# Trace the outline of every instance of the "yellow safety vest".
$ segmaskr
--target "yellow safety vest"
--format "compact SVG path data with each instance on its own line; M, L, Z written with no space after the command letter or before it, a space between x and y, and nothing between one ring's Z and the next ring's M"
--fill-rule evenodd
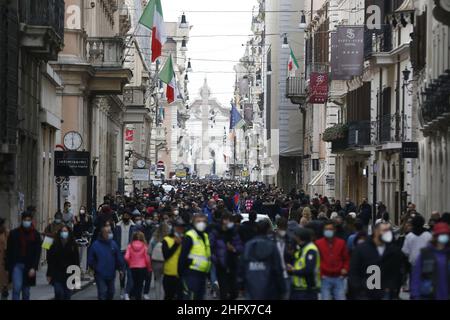
M189 267L190 269L206 273L210 272L211 264L211 253L209 239L208 235L204 232L204 241L202 238L193 228L185 234L192 239L193 243L192 247L188 256L192 260L192 264Z
M164 275L170 276L174 276L178 277L178 264L179 258L181 251L181 245L179 245L177 249L174 253L169 259L165 260L164 265L163 272L164 270ZM163 239L165 240L167 244L169 249L172 248L175 243L175 241L173 237L167 236Z
M321 285L320 270L320 256L319 251L315 244L309 243L304 247L302 251L297 251L295 254L295 258L294 269L295 271L299 270L303 270L306 266L306 261L308 253L311 250L316 252L316 264L314 272L315 286L309 289L319 289ZM308 287L305 277L294 276L292 277L293 285L296 289L301 290L308 289Z

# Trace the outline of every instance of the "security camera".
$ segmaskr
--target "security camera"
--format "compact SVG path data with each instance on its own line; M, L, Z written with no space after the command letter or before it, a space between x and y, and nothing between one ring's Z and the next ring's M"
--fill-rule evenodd
M96 4L95 1L91 1L90 6L92 7L90 8L95 8Z

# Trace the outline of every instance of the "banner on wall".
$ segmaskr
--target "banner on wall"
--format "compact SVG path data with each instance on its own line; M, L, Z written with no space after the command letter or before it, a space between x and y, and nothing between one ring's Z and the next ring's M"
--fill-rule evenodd
M363 74L364 51L364 26L337 26L337 55L339 66L339 71L342 76L359 76Z
M326 102L328 98L328 74L324 73L312 72L310 76L310 91L309 102L316 104L322 104Z
M126 129L125 134L125 141L132 142L134 139L134 130L130 129Z
M339 55L338 44L337 33L332 31L331 36L331 60L330 62L331 68L330 72L332 81L333 80L351 80L352 77L347 75L343 74L340 68Z

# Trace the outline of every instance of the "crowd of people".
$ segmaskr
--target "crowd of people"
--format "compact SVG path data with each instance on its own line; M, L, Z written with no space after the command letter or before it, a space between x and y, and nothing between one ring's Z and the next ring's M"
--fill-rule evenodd
M399 299L402 292L409 292L410 299L432 299L445 300L450 298L448 263L450 259L450 213L433 212L428 222L416 209L414 204L410 203L399 224L393 224L384 204L378 202L375 208L364 198L359 206L347 198L344 203L318 195L310 196L300 190L285 192L279 188L260 183L221 181L176 182L172 187L154 186L127 196L119 194L106 196L95 214L88 213L83 205L74 213L69 202L65 202L63 212L56 213L53 220L41 235L34 227L32 207L22 213L20 226L8 233L4 221L0 221L0 287L3 299L8 296L8 284L12 282L12 299L30 299L30 286L34 285L41 256L43 236L53 240L46 253L48 282L54 287L56 299L70 299L72 292L66 284L69 275L66 271L69 266L81 264L80 247L75 241L88 234L92 239L87 250L86 266L94 273L99 300L112 300L115 296L117 273L119 277L121 299L149 300L151 284L154 280L155 298L171 300L203 300L210 294L224 300L244 299L259 300L288 299L292 300Z

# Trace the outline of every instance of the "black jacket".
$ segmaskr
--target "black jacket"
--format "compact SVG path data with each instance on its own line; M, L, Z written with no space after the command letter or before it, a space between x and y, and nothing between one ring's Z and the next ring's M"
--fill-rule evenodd
M41 252L41 237L38 231L34 230L32 231L34 234L34 241L27 242L27 252L25 257L21 257L20 232L22 226L11 231L9 235L7 243L6 258L6 267L9 272L10 280L11 280L12 273L14 266L18 263L25 263L25 268L24 273L27 274L30 269L38 270ZM36 278L30 278L26 276L24 279L26 285L31 286L35 285Z
M382 299L386 289L390 291L393 298L396 298L402 283L403 258L403 254L398 246L394 244L387 244L384 253L380 256L376 246L372 239L370 239L356 247L353 251L350 262L349 281L349 285L352 291L358 299ZM370 271L370 266L378 266L380 269L381 290L369 289L367 283L369 276L373 280L374 271ZM368 283L374 283L371 279Z
M62 244L60 239L57 239L50 249L47 254L47 260L48 266L47 273L47 277L51 277L52 284L56 282L62 283L66 284L67 278L73 273L67 273L68 267L73 265L78 266L80 262L79 257L79 253L78 248L74 242L70 241L64 247Z
M265 237L258 236L248 242L245 246L244 252L242 256L238 281L244 284L246 292L247 298L251 300L275 300L279 299L285 294L287 289L285 280L283 276L283 270L281 258L275 241Z

